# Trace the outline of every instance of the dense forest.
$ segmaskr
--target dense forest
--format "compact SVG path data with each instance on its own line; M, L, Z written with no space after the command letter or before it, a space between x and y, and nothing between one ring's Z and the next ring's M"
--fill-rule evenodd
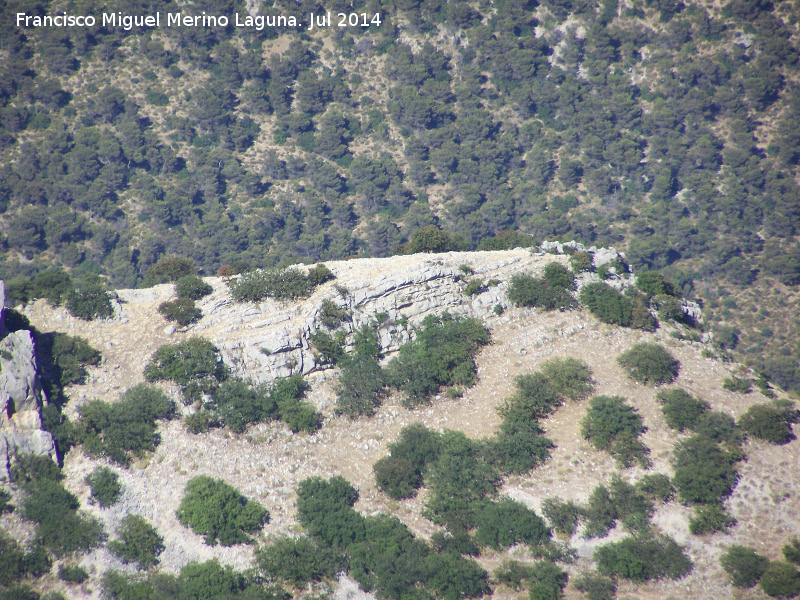
M141 285L148 268L165 256L189 257L203 274L358 256L384 256L402 250L414 232L431 224L460 237L469 248L510 228L543 239L568 239L623 249L634 269L663 271L685 295L700 298L720 349L758 369L783 388L800 389L800 334L796 320L800 264L800 187L796 178L800 151L797 31L800 7L796 1L732 0L720 8L690 0L573 0L447 2L443 0L287 1L256 3L263 16L296 15L298 27L171 27L149 28L15 27L15 14L167 13L247 14L245 1L196 0L186 5L155 0L8 0L0 10L0 272L12 299L25 300L26 283L49 266L62 266L78 280L98 274L116 287ZM307 14L329 11L381 16L368 27L307 28Z

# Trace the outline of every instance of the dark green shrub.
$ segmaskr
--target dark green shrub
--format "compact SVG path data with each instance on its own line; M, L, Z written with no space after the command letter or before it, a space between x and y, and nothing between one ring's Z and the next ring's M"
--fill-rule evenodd
M575 290L575 279L573 274L564 266L559 263L554 262L550 262L543 268L543 279L551 288L561 288L570 291Z
M498 410L505 422L526 422L532 420L536 421L552 414L561 403L561 399L555 392L550 380L541 372L530 374L524 374L515 377L514 382L516 390L513 396L505 400Z
M310 535L327 546L335 546L343 548L354 542L364 541L365 532L364 517L351 508L358 499L358 493L349 482L339 475L327 480L317 477L308 478L300 482L297 488L297 503L298 519Z
M171 256L162 258L148 269L142 283L142 287L151 287L158 284L177 282L180 278L189 275L196 275L196 269L192 261L186 258L175 256Z
M486 455L496 467L505 473L525 474L548 459L555 444L544 435L544 430L534 421L514 421L504 420L497 435L486 444Z
M676 297L680 295L675 286L668 281L659 273L652 271L640 272L636 277L636 287L646 294L649 297L660 295L664 295Z
M495 570L494 579L497 583L503 584L511 588L515 591L520 591L532 574L532 569L531 565L525 564L515 560L509 560L504 562Z
M503 499L498 502L487 502L477 514L477 531L474 537L478 543L497 549L506 548L518 543L524 543L530 545L540 545L550 539L550 532L542 519L534 512L521 503L508 499Z
M429 225L416 230L412 235L409 242L398 247L393 254L441 253L455 251L466 251L469 247L469 243L464 237L458 234L451 234L438 228L434 225Z
M40 366L48 380L60 388L73 384L84 384L87 373L85 366L95 366L99 364L102 358L100 352L91 346L86 339L61 333L48 333L42 334L37 332L35 335L37 359L41 362Z
M269 394L269 389L265 385L253 386L247 381L237 377L231 377L222 382L212 392L212 396L216 410L215 415L220 422L236 433L243 433L249 425L278 418L278 410L276 404Z
M377 461L373 466L377 487L396 500L413 497L417 490L422 484L422 477L409 460L392 456L387 456Z
M191 433L196 434L203 433L209 430L210 428L218 426L218 423L211 411L205 409L201 409L185 417L184 422L188 431Z
M547 380L552 391L561 398L577 401L586 397L593 391L592 373L588 366L582 361L571 357L550 359L541 365L540 372Z
M603 322L627 327L631 325L633 305L631 301L615 289L601 282L587 284L581 288L579 295L580 302L586 306L594 316Z
M737 426L733 418L729 415L720 411L707 411L700 416L695 425L694 432L698 435L717 442L732 442L739 445L743 440L743 435L741 431Z
M723 568L730 576L732 585L742 588L751 588L756 585L766 570L769 564L769 559L756 553L752 548L738 545L735 545L730 547L726 553L721 557L720 562Z
M178 278L175 283L175 291L178 298L182 299L199 300L213 292L213 288L197 275L189 274Z
M187 484L185 493L177 512L177 517L182 524L190 528L197 534L205 536L205 543L213 546L219 542L224 546L251 542L250 534L259 532L269 520L269 513L258 503L247 499L237 490L222 480L214 479L208 476L203 475L192 478Z
M336 365L346 355L343 347L344 337L343 332L337 332L336 339L326 332L319 330L310 334L309 338L310 342L319 354L317 361L326 364Z
M768 565L759 582L761 588L767 595L777 598L792 598L800 594L800 573L795 566L787 563L776 561L772 561Z
M299 375L293 375L287 378L280 378L274 381L270 389L270 397L277 408L279 417L295 433L302 431L308 433L315 431L321 427L321 416L312 404L304 400L306 392L310 389L310 385Z
M345 569L346 561L345 557L327 548L321 547L312 540L306 537L292 538L280 537L261 547L256 554L257 563L259 567L267 577L279 579L299 589L305 588L309 583L333 579L337 573Z
M4 531L0 529L0 586L8 586L26 576L28 573L26 562L26 554L13 537Z
M164 551L163 539L154 527L147 522L142 516L130 514L124 517L116 532L118 538L108 543L109 550L119 558L124 564L135 563L138 569L148 569L159 563L158 556Z
M468 281L466 286L464 289L464 294L470 297L474 296L484 291L485 287L483 281L478 279L473 279Z
M774 444L785 444L794 439L791 424L797 421L797 415L791 402L787 403L774 402L770 404L752 405L739 419L739 426L750 435Z
M616 597L617 585L613 579L598 574L588 573L584 573L574 580L574 585L577 590L584 593L589 600L612 600Z
M783 546L782 551L784 556L787 561L796 565L800 566L800 538L795 537L787 544Z
M570 501L564 502L557 498L548 498L543 501L542 506L542 512L556 532L570 537L575 533L578 521L581 511L579 507Z
M480 548L475 542L472 536L467 533L461 533L454 535L443 532L436 532L431 537L431 545L436 552L447 552L459 555L463 555L476 556L480 555Z
M335 329L342 323L351 320L351 314L345 307L341 307L329 299L324 299L320 309L320 319L324 326L330 329Z
M205 380L220 381L224 379L227 373L227 369L218 354L218 350L210 341L200 337L196 337L181 343L164 345L157 350L145 368L144 375L147 381L171 380L184 387L192 382Z
M158 307L158 312L168 320L173 321L184 327L200 319L202 314L200 309L196 307L195 301L189 298L180 298L176 300L163 302Z
M710 410L710 404L702 400L694 398L684 390L680 388L661 389L656 395L656 400L662 405L661 409L668 426L681 432L687 429L695 429L701 417Z
M688 320L687 316L684 312L682 302L677 298L668 295L660 294L652 298L650 302L651 306L657 311L659 319L663 321L669 321L684 322Z
M518 306L541 308L545 310L563 310L575 307L575 301L569 290L562 287L554 287L545 280L525 275L514 275L511 279L507 294L508 300Z
M675 489L668 476L661 473L646 474L636 483L636 487L641 495L651 501L664 503L669 501L675 496Z
M594 556L599 572L610 577L619 577L640 583L665 577L680 579L691 571L692 567L691 561L678 544L670 537L663 535L626 537L619 542L604 545L595 551Z
M481 239L477 249L479 251L504 250L508 250L516 248L529 248L538 245L534 237L514 230L504 230L491 237L485 237Z
M584 252L576 252L570 256L569 260L571 269L574 273L589 272L593 270L593 259L590 253Z
M653 332L658 328L658 322L651 314L644 297L640 294L629 295L631 302L631 316L630 327L636 329ZM633 288L628 288L626 292Z
M420 423L414 423L405 427L401 431L397 441L388 446L392 457L408 460L413 465L414 469L424 475L428 467L438 458L441 451L441 436L437 431L429 429Z
M730 494L736 483L738 476L735 464L741 457L738 453L721 450L718 443L703 436L696 435L679 443L674 452L673 463L675 467L673 483L678 491L681 501L688 504L710 504L719 503Z
M156 421L160 419L171 419L175 414L176 408L173 402L158 388L144 384L140 384L126 391L117 403L111 404L98 400L91 401L81 406L79 410L81 418L78 424L79 434L85 452L91 456L105 455L122 466L128 466L133 457L141 457L148 451L154 451L159 441L156 432L157 428Z
M640 343L633 346L618 357L617 361L627 372L630 377L640 383L654 385L659 385L672 382L678 376L679 363L668 351L659 344Z
M58 572L58 577L59 579L68 583L75 583L80 584L89 579L89 575L85 570L78 566L59 565Z
M752 381L748 379L744 378L730 377L732 378L726 378L723 383L723 388L726 390L738 393L747 394L752 391Z
M59 481L62 477L57 465L47 456L24 455L16 458L11 471L12 481L21 488L24 493L20 505L19 512L22 517L36 523L36 537L38 542L57 557L74 552L85 552L99 545L102 539L102 527L97 520L81 515L78 511L79 505L77 497L68 491Z
M73 291L74 287L73 281L68 273L62 269L58 268L50 268L46 270L38 273L33 280L33 287L31 295L36 298L45 298L51 305L56 306L60 305L69 295Z
M96 275L86 277L78 283L77 288L68 293L66 304L67 310L74 316L89 321L100 318L111 318L115 313L109 297L106 286L102 279Z
M0 489L0 516L8 512L8 513L13 512L14 506L9 503L9 501L11 498L11 494L5 490Z
M90 490L91 498L102 508L113 506L118 501L122 494L122 487L117 473L107 467L98 467L89 475L85 478L85 483L90 486Z
M272 298L280 300L293 300L306 297L318 286L335 277L324 264L319 264L306 273L295 267L283 269L268 269L244 273L239 279L229 282L230 291L233 298L240 302L258 302L268 298Z
M378 361L374 356L356 354L355 356L344 361L340 361L342 368L336 388L337 395L336 404L336 414L343 414L352 420L362 416L373 416L380 405L385 386L384 374Z
M560 600L563 596L563 590L566 586L568 582L568 574L553 563L547 560L543 560L533 564L531 568L531 573L528 586L530 600Z
M638 460L643 468L649 467L648 450L637 438L648 429L643 426L642 420L635 408L625 404L625 399L618 396L597 396L591 400L586 416L582 422L581 432L584 438L588 440L596 449L608 451L613 456L625 467L630 466L634 460Z
M722 506L715 504L709 504L696 507L694 516L689 519L689 529L692 534L697 535L719 532L727 533L729 528L736 525L737 520L726 512Z
M490 342L490 334L481 321L473 318L459 318L445 313L438 317L431 315L425 318L415 340L404 344L385 370L385 380L388 385L403 392L403 404L410 407L428 403L431 395L439 392L440 388L449 386L470 387L475 383L477 370L475 358L480 348Z

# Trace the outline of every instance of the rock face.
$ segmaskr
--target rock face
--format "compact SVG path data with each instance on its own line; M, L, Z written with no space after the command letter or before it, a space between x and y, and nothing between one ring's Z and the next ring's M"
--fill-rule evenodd
M55 445L50 433L42 430L40 408L46 401L37 372L34 340L30 331L24 330L8 333L4 323L5 304L4 285L0 281L0 320L3 324L0 328L0 398L0 478L7 478L10 457L17 453L33 453L39 455L45 455L55 458Z

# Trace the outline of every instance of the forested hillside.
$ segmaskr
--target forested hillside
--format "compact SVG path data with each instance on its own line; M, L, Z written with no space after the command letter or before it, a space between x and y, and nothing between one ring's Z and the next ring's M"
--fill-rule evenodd
M800 264L800 190L797 179L800 107L797 1L734 0L720 7L693 0L545 0L541 2L412 0L255 3L262 15L296 15L298 27L234 28L233 14L247 15L247 3L236 0L198 0L181 5L153 0L7 1L0 12L0 224L3 261L0 270L12 298L25 299L27 280L50 265L63 266L77 278L97 272L115 286L137 286L148 268L167 254L191 258L203 273L344 257L389 255L419 228L433 224L464 237L469 248L505 230L621 248L636 269L660 269L687 294L701 297L720 348L764 371L781 387L800 389L800 333L796 320ZM15 28L15 13L58 14L177 12L231 16L229 27L89 28ZM327 11L379 15L380 25L319 28L307 32L307 14Z

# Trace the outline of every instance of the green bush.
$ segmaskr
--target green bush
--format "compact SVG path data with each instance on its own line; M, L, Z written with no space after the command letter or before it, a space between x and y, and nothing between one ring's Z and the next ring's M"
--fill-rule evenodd
M680 294L675 286L668 281L659 273L652 271L640 272L636 277L636 287L649 297L660 295L664 295L676 297Z
M670 501L674 496L675 492L675 488L667 475L660 473L646 474L636 483L636 487L642 496L653 502L657 501L664 503Z
M11 470L11 480L24 491L19 510L22 517L36 524L36 540L58 558L74 552L85 552L99 545L102 539L103 530L99 522L78 512L79 504L77 497L68 491L60 482L62 476L56 464L47 456L24 455L16 457Z
M499 433L486 444L486 455L491 462L504 473L525 474L548 459L555 444L544 435L544 430L534 421L504 420L501 424Z
M75 583L80 584L89 579L89 574L85 570L78 566L59 565L58 572L58 577L59 579L68 583Z
M696 507L694 516L689 519L689 529L692 534L697 535L720 532L727 533L728 529L736 525L737 520L726 512L723 507L717 504L711 504Z
M681 547L670 537L663 535L642 535L634 537L628 537L618 542L605 545L595 550L594 557L599 572L610 577L619 577L639 583L663 578L680 579L691 571L692 563Z
M388 385L403 392L403 404L409 407L429 403L429 397L439 392L440 388L449 386L470 387L475 383L477 370L475 358L480 348L490 342L490 333L481 321L473 318L458 318L445 313L438 317L430 315L424 319L421 329L417 331L416 339L401 346L398 356L394 357L385 370L385 380Z
M579 295L580 302L588 308L593 315L603 322L627 327L631 325L632 321L633 302L615 289L602 282L595 282L582 286Z
M472 279L467 282L466 288L465 286L464 290L464 294L470 297L474 296L484 291L485 287L483 281L479 279Z
M516 389L515 393L498 408L498 412L503 418L505 422L526 422L532 420L537 421L552 414L561 403L561 399L555 392L550 380L541 371L536 373L519 375L514 378L514 382Z
M569 290L562 287L553 287L546 280L532 277L528 275L513 275L507 293L508 300L518 306L541 308L545 310L565 310L575 307L575 301Z
M589 600L612 600L616 597L617 585L613 579L602 575L591 573L584 573L574 580L574 585L577 590L584 593Z
M617 361L627 372L630 377L642 384L659 385L672 382L678 375L679 363L666 349L657 344L640 343L633 346L618 357Z
M740 454L722 450L716 441L700 435L696 435L678 443L675 449L673 459L675 470L673 481L682 502L689 504L710 504L719 503L731 493L739 476L734 464L741 458Z
M203 279L196 275L192 274L188 274L178 278L175 282L175 287L176 295L181 299L199 300L213 292L212 286L206 283Z
M38 577L50 570L51 562L44 548L38 547L31 551L25 552L14 538L4 531L0 529L0 586L9 586L15 582L27 576Z
M800 537L795 537L787 544L783 546L782 553L787 561L796 565L800 566Z
M777 598L792 598L800 594L800 573L795 566L787 563L776 561L772 561L768 565L759 582L761 588L767 595Z
M278 418L278 410L274 400L270 397L268 388L263 385L253 386L247 381L237 377L229 377L211 392L215 411L215 416L223 425L228 427L236 433L243 433L249 425Z
M102 508L106 508L117 503L122 494L122 487L117 473L107 467L98 467L89 475L85 479L85 483L90 486L90 494L92 499Z
M79 408L81 418L78 424L79 434L85 452L91 456L104 455L121 465L128 466L133 457L142 457L146 452L155 450L158 442L156 421L160 419L171 419L177 410L174 404L159 388L144 384L140 384L126 391L116 403L111 404L98 400L90 401Z
M156 529L141 516L133 514L128 514L122 520L116 531L118 539L108 542L108 549L119 558L124 564L135 563L138 569L148 569L159 563L158 556L164 551L163 539L158 533Z
M791 424L797 422L797 413L793 408L793 403L782 403L777 401L770 404L752 405L740 418L738 424L747 434L774 444L786 444L795 438Z
M531 568L531 573L528 586L530 600L560 600L563 596L563 590L566 586L568 582L568 574L553 563L547 560L543 560L533 564Z
M412 235L409 242L400 246L394 250L394 254L440 253L455 251L466 251L469 247L469 243L464 237L458 234L451 234L445 231L441 230L435 225L429 225L416 230Z
M189 298L180 298L176 300L163 302L158 307L158 312L168 320L173 321L184 327L200 319L202 314L200 309L196 307L195 301Z
M702 400L694 398L684 390L680 388L661 389L656 395L656 400L662 405L661 409L668 426L681 432L686 429L694 430L703 415L709 411L710 404Z
M542 512L557 533L571 537L575 533L578 521L581 511L579 507L570 501L564 502L557 498L548 498L543 501L542 506Z
M247 499L237 490L222 480L203 475L192 478L187 484L185 493L177 512L177 517L182 524L190 528L197 534L205 536L205 543L212 546L219 543L225 546L251 542L250 534L256 534L269 520L269 513L258 503Z
M60 388L73 384L84 384L87 373L85 366L97 366L101 360L101 353L90 345L86 339L61 333L43 333L35 332L37 359L46 378L53 384Z
M592 255L586 252L576 252L570 256L569 260L571 269L574 273L589 272L593 271L593 260Z
M477 248L478 251L507 250L518 248L530 248L538 245L534 237L514 230L504 230L494 236L482 238Z
M582 361L571 357L551 359L542 364L540 371L547 380L552 391L561 398L568 398L575 401L585 398L593 391L592 373L588 366Z
M615 527L617 520L622 521L624 527L628 530L646 530L654 510L653 503L636 487L622 480L618 477L614 477L608 489L602 485L597 486L590 495L586 506L582 511L582 515L586 520L585 537L605 537L611 529Z
M689 319L684 312L681 300L672 296L661 294L651 298L650 304L657 312L660 320L667 321L685 322Z
M73 290L67 295L66 306L68 311L74 316L89 321L100 318L111 318L115 313L109 297L106 286L100 277L96 275L87 276L78 284L77 288Z
M723 385L723 389L730 391L743 394L749 394L752 390L752 381L746 378L731 377L724 380Z
M648 450L637 438L648 429L643 426L642 420L636 409L626 404L624 398L617 396L598 396L591 399L587 413L582 422L581 433L596 449L608 451L613 456L625 467L630 466L634 460L638 461L643 468L649 467Z
M33 278L31 296L37 298L45 298L51 305L56 306L60 305L69 295L74 289L74 284L69 274L61 268L50 268L40 272Z
M218 426L219 424L211 411L205 409L201 409L184 417L184 424L189 432L195 434L203 433L207 432L210 428Z
M317 361L326 364L337 365L341 359L346 355L343 347L344 339L343 332L337 332L335 338L326 332L319 330L310 334L309 341L319 354Z
M358 498L358 491L340 475L327 480L317 477L308 478L300 482L297 488L297 508L298 520L306 529L310 535L327 546L345 547L354 542L364 541L365 532L364 518L352 508Z
M342 323L351 320L351 314L345 307L341 307L329 299L324 299L320 308L320 319L324 326L330 329L335 329Z
M506 560L495 570L494 579L497 583L503 584L518 592L532 575L532 567L515 560Z
M227 376L227 369L218 354L218 350L210 341L200 337L196 337L181 343L161 346L154 354L144 371L146 381L171 380L184 387L193 382L212 381L221 381Z
M388 456L378 460L373 466L377 486L392 498L398 500L412 497L416 494L416 490L422 485L422 475L417 471L409 460L392 456Z
M549 540L550 532L542 519L534 512L521 503L508 499L503 499L498 502L487 502L477 514L476 522L477 526L475 538L478 543L498 550L519 543L531 545L540 545Z
M267 298L272 298L280 300L293 300L306 297L318 286L335 277L324 264L319 264L306 273L295 267L283 269L268 269L244 273L239 279L229 282L229 286L232 297L239 302L259 302Z
M559 263L553 262L549 262L543 269L543 279L547 284L553 288L561 288L570 291L575 290L575 281L574 274L567 268Z
M196 274L196 268L191 260L186 258L175 256L170 256L162 258L148 269L142 283L142 287L151 287L159 284L176 282L182 277Z
M299 589L304 589L309 583L334 579L337 573L344 570L346 565L345 557L327 548L321 547L312 540L306 537L292 538L280 537L259 548L256 554L256 560L259 567L267 577L279 579Z
M383 371L377 359L373 356L355 354L355 356L339 362L342 368L336 387L337 396L336 401L336 414L343 414L352 420L362 416L373 416L380 405L386 384Z
M731 442L735 444L740 444L743 440L743 436L741 431L737 426L732 416L720 411L707 411L700 416L694 428L695 434L717 442Z
M287 378L280 378L274 381L270 389L270 397L277 407L279 418L295 433L302 431L308 433L315 431L321 427L322 418L313 405L304 399L306 393L310 388L309 384L299 375L293 375Z
M735 545L730 547L726 553L721 557L720 562L723 568L730 576L732 585L742 588L751 588L756 585L766 570L769 564L769 559L756 553L752 548L738 545Z

